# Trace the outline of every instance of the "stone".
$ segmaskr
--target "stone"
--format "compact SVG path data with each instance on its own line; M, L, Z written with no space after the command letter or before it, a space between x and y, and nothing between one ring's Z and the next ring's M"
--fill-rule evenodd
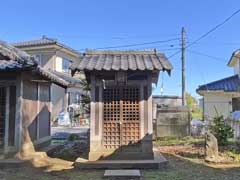
M111 179L127 179L127 178L136 180L139 179L140 179L141 175L140 170L136 169L131 169L133 170L105 170L104 177L104 178Z
M208 132L206 132L205 139L205 160L208 162L212 162L217 163L222 162L222 158L219 156L218 151L218 142L216 138L212 133Z

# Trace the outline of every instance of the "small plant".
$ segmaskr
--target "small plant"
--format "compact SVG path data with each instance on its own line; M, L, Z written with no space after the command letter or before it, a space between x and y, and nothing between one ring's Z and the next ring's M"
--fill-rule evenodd
M220 116L218 115L214 118L213 123L214 123L211 127L210 129L213 134L214 134L218 141L218 144L221 145L225 145L227 143L228 139L228 138L232 138L233 136L233 130L226 122L223 116L222 115Z

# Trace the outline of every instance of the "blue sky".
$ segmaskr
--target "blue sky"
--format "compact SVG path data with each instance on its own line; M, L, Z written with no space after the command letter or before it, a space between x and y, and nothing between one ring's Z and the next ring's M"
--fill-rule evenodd
M131 44L169 39L174 38L180 38L181 27L184 26L186 30L187 43L191 42L223 20L230 15L240 7L240 0L204 0L200 1L186 0L171 0L167 1L159 0L123 0L119 1L103 0L45 0L38 1L26 0L9 0L1 2L1 19L0 38L6 41L11 42L38 38L44 35L54 38L78 50L89 48L93 48ZM239 34L240 30L240 13L227 23L189 49L219 58L215 59L195 54L186 50L186 89L195 96L198 97L195 90L199 85L228 76L233 75L233 69L226 66L232 52L240 47L240 38ZM160 87L163 78L164 94L177 95L181 95L181 63L180 54L169 59L174 67L171 78L165 73L163 77L159 78L159 83L153 94L160 94ZM180 42L179 40L171 42L151 45L138 46L134 49L151 48L156 48L169 56L178 50Z

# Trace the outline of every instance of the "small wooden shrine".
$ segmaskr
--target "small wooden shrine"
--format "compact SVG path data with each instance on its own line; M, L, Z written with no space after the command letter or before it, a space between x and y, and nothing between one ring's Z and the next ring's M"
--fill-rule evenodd
M170 74L172 67L164 54L157 53L156 50L138 51L105 51L87 50L85 54L81 57L80 62L74 69L80 71L84 71L88 82L90 83L91 91L90 126L90 147L89 160L108 159L153 159L152 142L152 83L157 83L159 72L167 70Z

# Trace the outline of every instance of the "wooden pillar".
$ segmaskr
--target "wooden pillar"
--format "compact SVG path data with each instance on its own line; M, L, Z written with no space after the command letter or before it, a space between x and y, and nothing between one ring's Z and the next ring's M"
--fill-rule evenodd
M90 139L93 139L95 136L95 76L93 75L91 75L91 96L90 111Z
M153 114L152 109L152 73L148 73L147 85L148 87L148 101L147 99L148 103L147 101L148 105L148 133L151 134L153 133L152 118L152 112Z
M8 140L9 124L9 115L10 105L9 107L10 101L10 89L8 85L6 88L6 96L5 113L6 111L5 116L5 125L4 140L4 153L7 153L8 151Z
M144 135L148 134L148 87L147 80L145 80L144 83L143 91L144 93L144 98L143 102L144 110Z
M140 136L141 140L145 135L144 128L144 82L141 82L140 87L140 100L139 104L140 108Z
M52 110L51 104L52 100L52 97L50 89L51 89L51 83L49 83L48 86L48 90L49 100L48 104L49 114L49 126L48 133L49 131L49 136L51 136L51 126L52 120L51 122Z
M152 144L152 135L153 131L152 120L152 75L150 71L147 75L147 79L144 84L144 122L144 137L142 140L142 152L148 154L148 157L151 159L153 157Z
M104 151L102 144L103 138L102 140L103 134L103 85L102 80L96 78L94 73L93 75L92 73L91 77L91 94L90 113L90 147L89 160L95 160L99 159L102 155Z
M19 151L20 147L21 149L22 133L22 112L23 90L23 85L22 76L20 73L18 76L17 74L16 85L16 113L15 130L15 145Z
M92 74L91 77L91 94L90 113L90 145L89 160L97 160L102 154L101 155L102 145L102 138L101 134L102 130L100 122L102 121L100 117L100 113L102 113L100 110L100 103L96 101L100 101L100 91L101 88L99 88L98 83L95 77L95 74ZM96 98L96 93L99 97Z
M99 132L99 138L102 138L103 134L103 127L102 129L103 123L103 85L104 84L100 83L99 88L99 103L98 101L99 107L99 126L98 124ZM101 140L102 142L102 139Z

